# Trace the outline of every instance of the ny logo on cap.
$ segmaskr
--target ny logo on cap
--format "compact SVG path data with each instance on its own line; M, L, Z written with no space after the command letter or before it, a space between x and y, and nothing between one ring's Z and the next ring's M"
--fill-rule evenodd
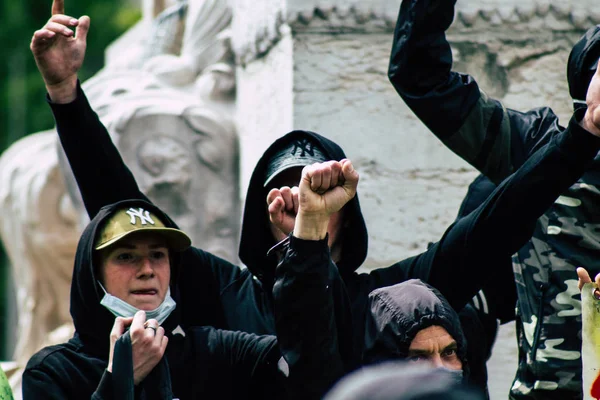
M296 151L300 149L300 157L306 157L307 152L309 155L314 157L314 144L310 139L306 138L303 139L300 139L296 141L295 140L294 146L292 149L292 155L295 155Z
M145 225L148 223L154 225L155 223L151 217L149 211L144 210L143 208L139 208L138 210L133 209L135 208L131 208L125 212L130 216L130 222L132 225L136 225L136 217L140 219L140 224Z

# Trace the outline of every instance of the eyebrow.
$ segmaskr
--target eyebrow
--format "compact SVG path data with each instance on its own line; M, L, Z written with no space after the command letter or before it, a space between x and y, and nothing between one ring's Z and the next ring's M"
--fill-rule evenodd
M458 347L456 341L454 341L451 343L442 350L442 352L449 350L457 350Z
M432 354L429 350L413 349L409 349L408 354L409 356L422 355L427 355ZM448 345L442 349L440 353L442 353L448 350L457 350L457 344L455 340Z
M135 250L136 246L132 244L128 243L122 243L117 246L116 249L122 249ZM168 246L164 243L156 243L149 245L149 249L166 248Z

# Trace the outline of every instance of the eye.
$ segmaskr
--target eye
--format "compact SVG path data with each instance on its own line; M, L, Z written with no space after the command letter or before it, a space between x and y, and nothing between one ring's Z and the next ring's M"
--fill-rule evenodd
M424 360L425 358L422 356L416 355L408 358L409 361L412 362L419 362Z
M134 259L134 255L132 253L124 252L125 253L120 253L116 256L116 260L123 262L126 262L131 261Z
M156 260L161 260L166 258L167 257L167 253L165 251L159 250L161 251L152 251L150 254L151 259Z
M451 357L456 356L457 353L455 348L450 348L452 349L447 349L443 351L442 356L445 357Z

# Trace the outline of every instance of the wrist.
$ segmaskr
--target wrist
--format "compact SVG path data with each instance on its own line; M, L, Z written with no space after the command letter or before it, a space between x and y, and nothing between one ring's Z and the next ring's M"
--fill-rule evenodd
M329 222L329 215L325 213L303 213L300 209L297 214L293 233L294 237L305 240L323 240L327 235L327 230Z
M590 133L594 135L595 136L600 137L600 128L594 124L593 119L593 113L595 113L588 108L585 113L584 117L583 118L580 122L580 126L581 126Z
M50 98L53 103L61 104L65 104L73 102L77 96L77 76L76 74L58 83L52 84L46 83L46 89Z

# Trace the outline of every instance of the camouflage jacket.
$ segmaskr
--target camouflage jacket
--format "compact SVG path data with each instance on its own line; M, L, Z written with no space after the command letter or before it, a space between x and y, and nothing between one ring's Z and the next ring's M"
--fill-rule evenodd
M532 239L512 257L517 288L517 329L519 344L519 365L510 396L514 399L582 399L581 368L581 308L575 267L584 266L593 276L600 271L600 231L600 159L597 155L595 161L578 182L560 196L538 221ZM432 132L449 148L498 184L513 172L538 148L563 131L554 112L548 108L539 108L524 112L508 109L481 91L473 78L469 75L452 72L452 52L444 33L453 21L455 1L439 0L406 0L402 3L395 32L388 77L404 101Z

